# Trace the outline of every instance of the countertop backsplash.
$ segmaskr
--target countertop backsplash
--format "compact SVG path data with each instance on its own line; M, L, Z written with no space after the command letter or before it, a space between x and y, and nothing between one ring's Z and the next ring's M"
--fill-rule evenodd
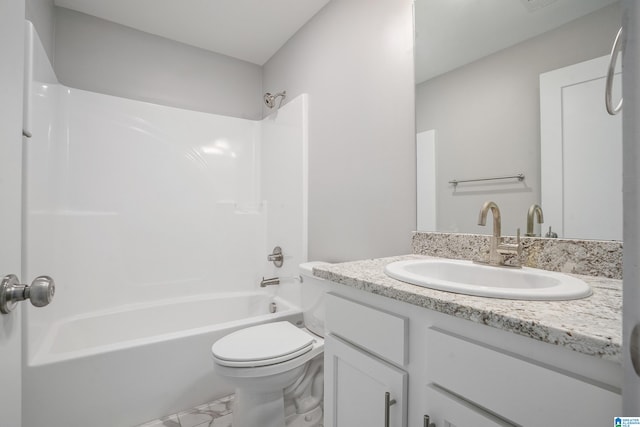
M622 280L623 243L619 241L605 241L551 238L528 237L521 237L523 248L522 253L519 257L519 263L523 266L537 268L552 271L602 277ZM481 260L487 259L491 235L429 232L414 232L412 239L412 252L416 254L454 259ZM515 243L517 239L513 236L505 236L505 243ZM506 264L514 264L516 255L506 260Z

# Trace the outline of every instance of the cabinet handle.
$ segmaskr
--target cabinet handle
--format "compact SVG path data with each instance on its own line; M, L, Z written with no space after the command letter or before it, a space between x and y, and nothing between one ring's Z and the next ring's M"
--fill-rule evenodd
M395 399L391 399L390 394L389 392L385 392L385 412L384 417L385 415L384 427L389 427L390 425L390 407L395 404L397 403Z
M424 422L423 426L426 427L435 427L435 423L430 423L430 416L428 415L424 415Z

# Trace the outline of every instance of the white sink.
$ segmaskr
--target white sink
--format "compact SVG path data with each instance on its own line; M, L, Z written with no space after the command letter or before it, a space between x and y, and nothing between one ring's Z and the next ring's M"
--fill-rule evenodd
M426 259L422 260L409 260L390 263L385 268L385 272L388 276L401 281L420 286L449 292L494 298L526 300L566 300L583 298L591 295L592 291L587 283L579 279L565 274L524 267L520 269L514 268L489 266L466 261L442 259Z

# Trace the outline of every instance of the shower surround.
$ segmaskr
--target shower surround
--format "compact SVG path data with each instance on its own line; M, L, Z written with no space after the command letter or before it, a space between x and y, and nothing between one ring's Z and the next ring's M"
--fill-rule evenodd
M46 273L57 280L56 297L47 308L24 307L24 426L130 426L228 395L233 390L214 375L208 350L215 339L244 325L283 319L300 320L300 292L296 266L307 259L307 95L295 98L260 122L168 107L69 88L58 83L33 27L27 22L27 89L25 95L25 131L33 136L24 140L24 278ZM279 270L265 260L275 246L282 246L286 260ZM261 277L281 276L281 286L259 289ZM269 303L275 302L279 311L269 314Z

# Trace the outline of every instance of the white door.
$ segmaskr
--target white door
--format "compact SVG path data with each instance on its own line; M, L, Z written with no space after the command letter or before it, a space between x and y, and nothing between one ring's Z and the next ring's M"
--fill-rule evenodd
M23 42L25 7L24 0L1 0L0 5L0 200L2 204L0 208L0 278L8 274L21 275L21 213L22 105L23 59L24 53ZM10 314L0 314L0 394L0 403L1 425L8 427L21 427L21 322L20 307Z
M327 335L325 339L325 408L324 425L328 427L352 427L356 426L379 427L406 427L407 389L407 373L331 335ZM396 400L394 404L388 406L389 414L389 424L385 424L385 393L389 393L389 402Z
M544 233L550 225L560 237L605 240L622 240L622 129L621 116L609 116L604 107L604 91L609 57L605 56L540 74L541 132L541 205L544 212ZM614 78L615 99L620 98L620 66Z
M416 139L416 152L417 210L417 230L422 231L433 231L437 230L436 206L436 130L430 130L418 133Z
M640 272L640 119L640 46L638 39L640 35L640 6L636 0L625 0L623 4L623 18L626 42L623 53L623 94L624 98L623 113L623 194L624 216L623 303L623 359L624 371L623 398L623 414L627 416L640 417Z

